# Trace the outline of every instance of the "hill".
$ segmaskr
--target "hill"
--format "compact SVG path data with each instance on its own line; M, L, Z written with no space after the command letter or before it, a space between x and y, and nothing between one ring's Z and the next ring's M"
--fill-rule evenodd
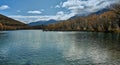
M43 25L47 25L59 22L60 21L57 21L53 19L46 21L42 21L32 22L27 25L32 26L36 26Z
M21 29L26 26L28 26L26 24L21 22L8 17L1 14L0 15L0 30L10 30Z
M100 14L94 14L83 17L79 17L72 19L60 22L55 24L51 24L47 26L44 30L48 30L59 31L95 31L100 32L98 31L105 32L120 32L120 5L118 4L114 4L116 5L112 5L109 11L106 11Z

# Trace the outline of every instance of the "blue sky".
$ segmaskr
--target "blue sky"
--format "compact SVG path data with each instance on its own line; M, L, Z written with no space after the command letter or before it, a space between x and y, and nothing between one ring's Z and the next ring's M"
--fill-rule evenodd
M0 0L0 14L2 14L13 18L17 20L19 20L26 23L39 21L40 20L47 20L51 19L60 20L64 20L68 19L73 16L75 15L79 15L88 14L98 11L114 3L119 3L120 1L120 0Z
M63 9L57 9L59 8L53 9L54 7L55 6L61 2L64 2L66 0L0 0L0 5L7 5L11 8L3 11L1 11L1 12L6 15L14 15L12 14L16 15L20 15L18 14L25 15L32 15L34 14L29 14L25 12L32 11L38 11L47 10L45 11L40 15L55 15L57 11L61 10L65 10Z

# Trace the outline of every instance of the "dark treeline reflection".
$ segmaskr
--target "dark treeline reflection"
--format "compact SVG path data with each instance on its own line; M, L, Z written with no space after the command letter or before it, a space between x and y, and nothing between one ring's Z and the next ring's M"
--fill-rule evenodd
M27 31L23 30L24 31L8 31L3 33L5 34L0 34L0 65L89 65L87 64L96 65L101 65L99 64L105 65L114 64L118 65L120 61L120 34L116 33L105 33L87 32L44 32L37 30L31 30Z

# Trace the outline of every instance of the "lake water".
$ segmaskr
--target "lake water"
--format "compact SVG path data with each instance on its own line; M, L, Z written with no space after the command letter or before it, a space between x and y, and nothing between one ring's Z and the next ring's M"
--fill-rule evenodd
M0 33L0 65L110 65L108 64L115 65L119 65L120 63L120 34L114 33L105 33L87 32L44 32L40 30L19 30L17 31L5 31Z

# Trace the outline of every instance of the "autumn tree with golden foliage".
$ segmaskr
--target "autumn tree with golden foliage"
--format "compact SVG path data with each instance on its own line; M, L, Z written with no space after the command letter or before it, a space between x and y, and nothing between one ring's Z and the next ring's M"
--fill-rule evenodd
M3 26L0 22L0 30L3 30Z
M71 30L69 31L96 31L109 32L113 32L120 31L120 5L118 4L113 5L111 6L111 10L108 11L98 15L97 14L89 15L85 17L80 17L70 20L63 21L55 24L51 24L47 26L44 30L53 30L57 31L56 30L62 31L66 30L67 31Z

